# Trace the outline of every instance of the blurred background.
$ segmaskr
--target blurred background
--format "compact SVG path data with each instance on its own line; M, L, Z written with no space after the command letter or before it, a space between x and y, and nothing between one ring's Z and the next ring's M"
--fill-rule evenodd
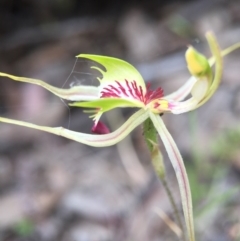
M137 128L130 137L122 141L119 145L106 148L93 148L50 134L1 123L0 128L0 240L7 241L56 241L145 241L178 240L159 213L164 212L169 218L173 218L173 212L161 183L157 178L151 165L149 154L143 139L141 128ZM93 0L84 1L70 0L0 0L0 71L16 75L41 79L55 86L66 88L76 85L96 84L96 74L90 71L91 62L86 60L76 60L75 56L81 53L99 54L121 58L135 65L147 82L151 82L153 87L161 86L167 94L175 90L189 78L184 58L187 45L191 44L206 55L211 56L204 35L207 30L213 30L223 49L240 41L240 0L191 0L185 1L131 0L127 1ZM163 117L184 158L189 176L192 191L197 240L208 241L225 241L240 240L240 77L240 50L224 58L224 72L223 81L218 91L208 103L196 111L181 115L167 115ZM66 103L38 86L15 82L6 78L0 78L0 115L12 118L49 126L62 126L73 130L90 133L92 122L80 109L68 107ZM132 110L110 112L102 119L113 129L117 128L132 114ZM177 182L171 165L162 146L167 172L167 178L180 210L181 205Z

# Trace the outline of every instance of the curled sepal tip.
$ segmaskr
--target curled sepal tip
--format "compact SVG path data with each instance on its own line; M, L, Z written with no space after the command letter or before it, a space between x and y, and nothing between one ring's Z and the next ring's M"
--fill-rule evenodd
M98 88L93 86L75 86L71 88L67 89L66 89L55 87L41 80L37 79L22 77L21 77L0 72L0 76L9 78L16 81L34 84L42 87L46 89L54 94L60 98L72 101L89 100L93 100L98 98Z
M199 107L208 101L213 95L215 93L221 82L223 71L223 61L222 57L223 55L221 52L220 48L216 39L213 33L211 32L207 32L206 36L210 49L215 60L215 74L207 93L203 99L198 104L195 108L197 108Z

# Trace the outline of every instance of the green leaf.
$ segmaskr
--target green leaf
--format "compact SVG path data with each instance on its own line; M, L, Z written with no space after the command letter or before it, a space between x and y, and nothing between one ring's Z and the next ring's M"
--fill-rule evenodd
M231 188L225 192L221 193L218 193L216 190L215 196L208 200L208 201L196 214L197 218L201 219L202 217L203 216L208 214L215 209L215 210L221 208L221 206L225 205L229 200L233 198L233 196L238 194L240 191L240 187L239 186L231 187Z
M32 221L27 219L25 219L21 220L19 223L18 222L14 228L15 232L21 237L27 237L31 235L34 231L34 225Z

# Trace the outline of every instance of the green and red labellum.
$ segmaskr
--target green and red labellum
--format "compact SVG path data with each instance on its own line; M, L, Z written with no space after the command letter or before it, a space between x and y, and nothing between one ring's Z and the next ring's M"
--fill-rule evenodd
M115 80L110 83L111 84L105 85L102 89L100 85L100 95L99 99L87 102L76 102L69 105L73 106L84 107L88 108L92 108L96 110L94 115L90 116L94 119L96 126L100 118L103 113L115 108L121 108L132 107L138 108L149 109L155 113L160 113L163 111L165 111L168 106L167 101L162 99L164 95L163 89L159 87L155 90L150 90L150 84L144 87L135 80L129 80L125 79L124 81Z
M90 108L95 108L96 110L95 114L91 116L94 118L95 124L99 121L100 118L103 113L115 108L122 108L131 107L147 109L155 113L161 113L164 111L169 111L168 106L168 101L163 99L163 92L162 88L158 88L155 90L150 90L150 84L146 85L140 73L130 64L125 61L115 58L103 56L91 55L87 55L83 54L76 57L86 58L94 61L102 65L105 69L94 66L90 67L95 69L101 73L102 77L97 78L100 84L98 88L99 90L98 99L92 101L82 102L76 102L70 105L74 106Z
M103 99L109 98L116 99L122 98L123 99L134 99L146 105L153 101L157 99L161 99L164 96L163 89L159 87L155 90L150 90L150 84L151 83L147 84L146 93L143 92L142 86L138 86L136 81L131 81L125 80L125 81L124 85L117 81L114 83L103 88L100 98ZM97 134L105 134L109 133L109 130L106 125L99 121L96 121L91 131ZM160 107L160 103L156 102L155 101L154 108L157 109ZM102 110L101 108L97 108L96 112L101 112Z
M138 86L136 81L129 81L125 79L125 83L124 85L119 82L120 81L115 81L115 85L112 84L105 87L103 89L101 92L101 97L99 98L122 98L138 100L139 101L146 105L152 101L156 99L160 99L164 96L163 89L159 87L155 90L150 90L150 84L151 83L147 84L146 92L143 91L142 86Z

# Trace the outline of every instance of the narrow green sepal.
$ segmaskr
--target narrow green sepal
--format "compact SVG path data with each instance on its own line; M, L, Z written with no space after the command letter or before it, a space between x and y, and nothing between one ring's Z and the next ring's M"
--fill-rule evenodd
M73 106L79 107L94 108L99 109L103 112L105 112L115 108L132 107L140 107L139 104L139 102L136 102L129 100L117 98L102 98L104 99L100 99L87 102L77 102L71 103L68 105Z

